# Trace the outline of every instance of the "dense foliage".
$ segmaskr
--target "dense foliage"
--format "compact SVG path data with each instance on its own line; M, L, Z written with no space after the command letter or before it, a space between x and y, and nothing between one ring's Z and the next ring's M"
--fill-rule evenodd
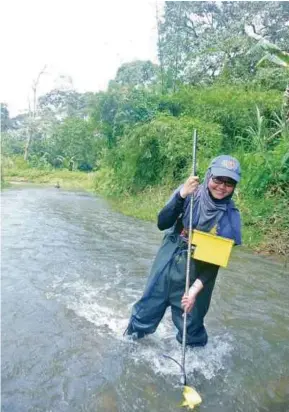
M135 194L150 188L166 187L172 189L190 173L192 131L196 128L199 134L198 155L199 173L203 173L211 158L221 153L231 153L240 159L243 170L243 179L236 198L243 212L245 224L250 228L258 228L274 237L279 232L289 244L289 222L283 206L288 208L289 190L289 126L288 122L289 92L284 92L288 83L289 2L208 2L166 2L163 16L158 22L159 66L147 61L135 61L122 65L105 92L80 94L72 90L54 90L38 99L37 111L32 115L28 112L11 119L6 105L1 106L2 148L5 156L11 159L23 155L27 136L32 136L27 166L48 169L54 168L95 172L97 190L107 195Z

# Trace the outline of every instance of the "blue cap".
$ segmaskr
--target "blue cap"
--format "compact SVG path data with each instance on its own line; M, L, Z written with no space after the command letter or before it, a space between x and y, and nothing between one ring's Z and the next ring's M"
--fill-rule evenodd
M239 161L235 158L228 155L221 155L212 160L210 167L213 176L217 176L218 177L222 176L231 178L237 182L239 182L241 178L241 170Z

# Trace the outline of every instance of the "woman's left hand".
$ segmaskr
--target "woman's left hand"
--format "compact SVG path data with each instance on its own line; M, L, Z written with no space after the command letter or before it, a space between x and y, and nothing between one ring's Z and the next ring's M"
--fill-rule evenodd
M183 308L186 313L187 311L187 313L191 311L194 305L196 298L194 295L188 295L184 294L181 301L182 305Z

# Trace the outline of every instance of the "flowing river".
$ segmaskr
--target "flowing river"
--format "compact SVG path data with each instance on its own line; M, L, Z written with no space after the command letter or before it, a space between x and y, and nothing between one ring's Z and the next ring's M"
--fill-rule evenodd
M64 191L60 189L18 185L2 192L2 412L9 412L128 412L132 411L161 412L181 411L179 405L182 399L181 374L178 366L161 355L166 354L181 361L181 347L175 339L175 330L168 310L156 333L135 343L123 337L132 304L141 296L150 267L162 237L155 224L141 221L114 212L104 200L82 192ZM228 269L219 272L210 310L206 318L209 341L205 348L188 349L186 356L188 385L196 387L204 402L195 410L210 412L289 412L289 269L280 261L255 255L242 248L236 248Z

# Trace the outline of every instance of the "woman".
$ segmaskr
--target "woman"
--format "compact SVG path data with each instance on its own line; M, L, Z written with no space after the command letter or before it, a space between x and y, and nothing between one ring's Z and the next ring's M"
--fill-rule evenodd
M232 239L237 245L241 244L241 228L240 215L232 200L234 190L241 177L240 165L237 159L227 155L222 155L212 161L207 171L203 184L199 186L199 179L195 176L189 177L184 184L177 189L169 201L158 215L158 229L163 230L168 229L156 257L142 298L133 306L131 318L125 334L131 335L133 339L140 338L155 331L164 314L167 307L171 305L172 319L178 330L176 339L182 344L183 312L188 312L187 319L187 345L194 346L203 346L207 344L208 336L204 324L204 318L209 308L211 297L219 267L212 264L191 259L189 295L184 295L185 285L187 245L189 223L190 197L194 195L192 227L205 232L211 232L220 236Z

